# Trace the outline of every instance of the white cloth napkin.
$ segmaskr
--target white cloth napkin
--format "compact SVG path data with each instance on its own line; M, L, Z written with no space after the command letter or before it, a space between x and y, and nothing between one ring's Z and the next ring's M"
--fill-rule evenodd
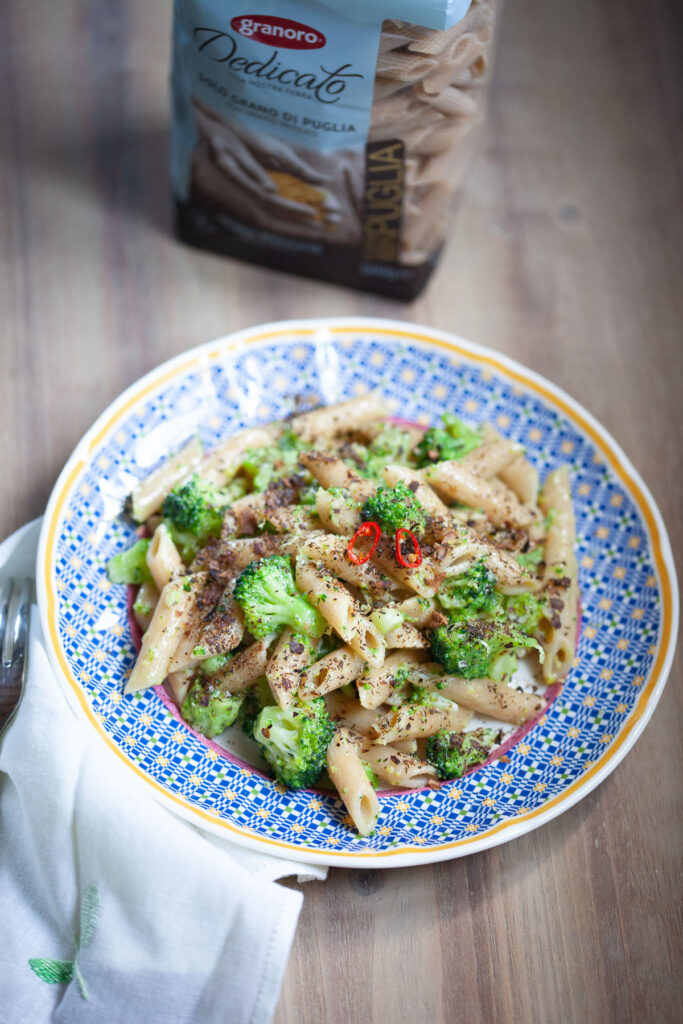
M327 869L254 853L207 834L177 818L150 797L136 779L73 716L48 663L35 607L32 616L28 677L20 707L0 741L0 1017L15 1024L82 1024L205 1024L266 1024L273 1014L302 902L302 894L274 883L274 879L297 873L301 879L324 878ZM39 522L30 524L0 546L0 576L33 571ZM50 983L41 979L55 977L73 979Z

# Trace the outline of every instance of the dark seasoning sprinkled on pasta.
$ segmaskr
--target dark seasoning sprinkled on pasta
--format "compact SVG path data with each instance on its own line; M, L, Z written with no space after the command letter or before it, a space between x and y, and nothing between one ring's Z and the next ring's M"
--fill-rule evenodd
M441 785L484 763L506 734L537 716L544 706L543 688L560 682L573 661L578 601L573 515L567 466L558 468L542 484L519 446L500 437L491 425L472 426L451 415L430 430L392 422L381 396L372 394L331 407L298 412L287 420L241 431L207 454L195 438L136 489L126 506L148 536L108 565L112 581L139 585L134 611L144 639L126 693L164 682L189 726L211 739L232 726L247 735L279 784L293 789L332 782L360 834L371 834L380 811L376 785L412 788ZM535 685L520 685L520 659L527 660Z

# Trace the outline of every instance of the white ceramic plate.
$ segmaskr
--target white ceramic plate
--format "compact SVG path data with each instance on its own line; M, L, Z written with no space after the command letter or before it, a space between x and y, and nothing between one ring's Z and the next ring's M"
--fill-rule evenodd
M36 568L41 622L55 670L68 700L85 722L161 801L192 822L248 846L284 856L358 867L404 866L464 855L517 837L566 810L600 783L628 752L653 712L671 664L677 628L677 591L669 541L650 493L617 444L584 409L550 383L503 356L443 332L394 321L344 318L275 323L243 331L187 352L149 373L112 404L78 445L57 482L44 519ZM240 427L270 420L291 412L295 394L314 394L327 404L377 386L394 402L397 415L428 424L448 409L473 422L492 421L502 433L524 444L543 477L559 463L570 462L577 523L583 627L576 660L558 698L528 735L498 760L437 791L398 792L382 798L382 813L374 835L364 839L348 828L340 800L318 792L289 792L187 728L155 690L123 697L123 684L135 656L126 617L125 588L109 585L104 568L109 557L133 542L134 530L122 515L123 500L139 479L195 432L210 446Z

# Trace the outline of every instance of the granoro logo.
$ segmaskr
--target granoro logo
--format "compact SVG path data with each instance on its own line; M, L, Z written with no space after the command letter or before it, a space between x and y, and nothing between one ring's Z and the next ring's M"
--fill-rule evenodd
M232 29L243 36L258 42L291 49L315 49L322 48L326 43L326 37L319 31L309 26L289 19L266 15L260 16L255 15L249 16L235 16L230 23Z

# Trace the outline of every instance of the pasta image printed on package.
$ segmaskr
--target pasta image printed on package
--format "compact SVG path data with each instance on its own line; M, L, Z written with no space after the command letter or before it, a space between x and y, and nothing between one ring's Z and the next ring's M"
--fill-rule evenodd
M452 195L460 182L482 114L490 71L497 0L386 0L342 3L331 0L294 0L285 4L264 0L246 7L234 0L175 0L171 173L178 233L187 242L222 253L407 299L419 293L434 267L445 238Z

